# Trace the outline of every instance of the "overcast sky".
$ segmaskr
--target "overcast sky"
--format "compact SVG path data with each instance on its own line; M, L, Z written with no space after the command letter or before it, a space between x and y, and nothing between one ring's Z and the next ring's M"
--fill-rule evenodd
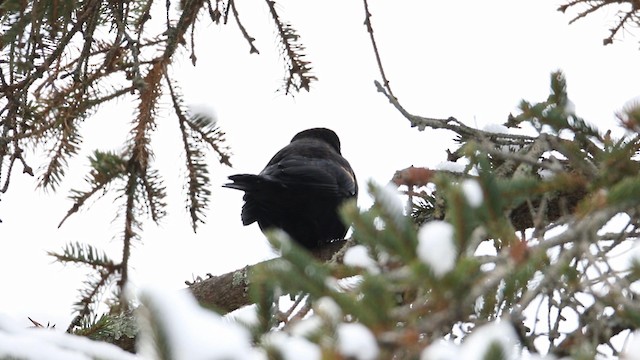
M184 159L180 151L177 123L167 101L154 141L157 167L165 179L169 196L169 214L160 225L146 224L142 243L136 243L132 260L134 283L156 283L171 288L180 288L195 275L224 273L274 256L257 226L242 227L240 217L242 192L220 188L229 174L260 171L271 157L300 130L318 126L334 129L341 138L344 156L352 163L361 187L360 206L371 204L366 192L366 180L386 183L395 171L411 165L433 167L446 159L445 150L454 148L451 132L439 131L417 132L376 90L372 81L380 78L365 26L362 1L279 1L280 14L297 28L319 81L313 84L311 92L298 94L295 98L277 92L284 74L269 13L264 1L252 0L237 3L241 17L261 54L253 56L233 21L222 28L205 19L198 28L196 41L197 67L192 67L186 51L171 66L189 104L214 108L233 153L233 169L220 166L212 154L211 163L213 198L205 225L193 234L184 207ZM577 114L604 130L616 128L614 113L639 94L640 56L636 34L626 33L612 45L603 48L602 41L616 16L613 11L602 11L569 27L570 15L555 11L561 2L532 0L448 1L370 0L374 28L385 69L393 90L407 110L418 115L434 117L453 116L471 126L503 123L522 98L532 101L544 100L548 94L550 72L560 68L566 75L570 99L574 102ZM107 250L116 260L120 258L122 220L112 221L119 204L112 196L94 203L91 209L72 216L60 230L57 225L72 204L66 198L69 188L86 188L82 179L87 171L87 156L93 149L116 150L123 146L133 113L126 101L102 108L84 127L85 148L71 164L60 193L46 193L35 189L35 180L15 172L9 193L4 195L0 204L0 242L0 310L27 324L26 316L66 328L85 271L53 264L45 251L60 251L66 242L85 242ZM41 164L42 158L33 155L28 159L33 166Z

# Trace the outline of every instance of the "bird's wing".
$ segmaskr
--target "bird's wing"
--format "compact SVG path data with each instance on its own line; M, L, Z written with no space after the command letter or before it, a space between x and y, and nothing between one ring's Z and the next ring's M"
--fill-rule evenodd
M310 158L298 156L289 156L269 165L262 171L260 175L266 178L291 188L310 189L332 195L349 197L357 194L357 186L355 177L348 163L341 157L337 154L336 158Z

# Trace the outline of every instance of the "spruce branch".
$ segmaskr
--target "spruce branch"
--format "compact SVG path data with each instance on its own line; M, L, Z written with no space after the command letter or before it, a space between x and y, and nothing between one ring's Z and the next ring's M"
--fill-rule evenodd
M227 5L231 10L238 26L243 36L247 41L250 47L250 54L259 54L258 50L254 44L255 38L251 37L248 33L246 29L240 20L236 5L234 0L229 0Z
M89 174L85 177L85 181L90 185L90 190L86 191L75 190L71 190L70 199L74 201L74 204L60 222L58 228L73 214L80 210L87 200L100 191L106 188L113 181L122 177L127 173L126 162L119 156L113 153L105 152L95 151L92 157L89 158L91 167Z
M156 62L149 71L144 78L144 86L140 92L138 107L138 113L132 131L132 135L129 152L132 160L141 171L148 167L150 159L153 156L150 148L150 134L155 128L155 117L159 99L162 93L161 88L161 80L166 70L166 64L160 62Z
M39 187L54 189L57 187L64 176L67 159L78 152L82 139L78 131L77 125L73 124L61 124L57 142L50 150L51 157L47 166L40 178Z
M198 141L194 139L187 124L189 121L182 107L182 102L169 81L169 87L176 115L177 115L186 159L186 167L188 176L187 195L187 206L189 210L193 230L196 231L198 222L204 222L205 211L208 207L209 198L211 194L209 187L209 172L206 163L204 154Z
M310 74L312 69L309 62L303 59L307 56L304 54L305 48L299 41L300 37L290 23L282 20L279 15L276 9L276 2L272 0L266 0L272 18L276 27L282 49L282 55L286 65L287 75L285 78L285 83L283 87L286 94L290 94L291 88L297 92L303 89L309 91L311 82L318 80L316 76Z
M141 227L141 223L138 217L137 204L138 196L137 192L138 174L134 172L129 173L126 186L123 189L123 195L125 198L125 204L123 205L124 219L122 239L123 244L120 277L118 281L118 286L122 294L128 280L129 264L131 253L131 249L133 241L139 239L139 235L138 231ZM126 304L125 300L121 299L122 304Z
M221 164L231 166L227 149L224 145L224 134L216 125L216 119L203 114L191 114L184 107L182 98L173 82L166 75L166 79L174 110L178 120L186 160L187 180L187 205L191 218L192 227L195 233L199 222L204 223L205 212L208 207L211 193L210 188L209 170L206 161L203 145L207 144L218 154Z
M121 265L116 263L109 258L105 252L99 250L93 246L87 244L75 243L68 243L63 249L63 253L48 252L47 254L63 264L69 263L89 267L93 270L84 282L84 286L79 290L80 294L80 298L74 305L75 318L69 326L66 332L71 332L78 326L85 327L90 327L93 322L93 317L100 299L100 295L105 293L107 289L121 270Z
M89 244L84 244L76 242L77 243L70 243L65 246L62 253L47 252L48 255L54 257L58 261L64 263L71 263L88 266L94 269L105 269L111 272L118 266L110 259L106 253Z
M101 297L112 284L116 276L116 272L102 271L96 271L95 273L89 274L87 278L83 283L84 287L79 289L80 299L74 305L74 311L77 315L67 329L67 332L72 332L76 327L87 328L92 326L97 320L96 312L98 304L100 303Z
M172 57L180 44L185 44L184 36L190 27L194 26L197 19L197 15L204 5L204 0L191 0L182 2L182 12L178 21L175 27L171 26L167 20L167 41L161 58L164 63L169 63ZM167 19L169 15L167 10Z
M211 0L207 0L206 2L209 15L211 19L215 24L219 24L222 16L222 12L220 9L221 3L222 5L222 0L215 0L216 5L214 9L211 3Z
M158 223L162 217L166 215L165 207L167 205L164 199L166 198L166 191L158 171L151 168L145 171L139 182L144 194L143 199L145 200L147 212L146 212L154 222Z

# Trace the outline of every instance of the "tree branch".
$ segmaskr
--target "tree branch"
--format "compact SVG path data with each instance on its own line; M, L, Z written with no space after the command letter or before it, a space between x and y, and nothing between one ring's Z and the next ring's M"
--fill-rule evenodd
M386 76L382 63L376 41L375 40L373 27L371 22L371 18L372 14L370 13L368 4L367 0L363 0L364 2L365 15L365 19L364 23L367 28L367 32L369 33L375 56L377 63L383 82L384 86L387 90L390 96L396 98L392 91L390 87L389 81Z
M228 313L252 303L249 297L248 290L250 274L254 267L259 267L281 260L277 258L252 265L227 273L217 276L211 276L204 280L191 283L187 282L188 288L201 305L208 308L212 308L222 314ZM339 255L339 251L349 242L346 240L338 240L312 251L313 256L320 260L325 261L332 260L335 253ZM334 261L342 261L338 259Z

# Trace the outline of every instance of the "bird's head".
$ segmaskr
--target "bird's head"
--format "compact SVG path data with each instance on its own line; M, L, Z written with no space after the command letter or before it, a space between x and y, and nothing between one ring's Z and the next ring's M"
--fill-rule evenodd
M302 131L297 134L292 138L291 142L301 139L306 138L312 138L321 140L329 144L333 148L340 154L341 152L340 145L340 141L336 133L330 129L324 128L313 128Z

